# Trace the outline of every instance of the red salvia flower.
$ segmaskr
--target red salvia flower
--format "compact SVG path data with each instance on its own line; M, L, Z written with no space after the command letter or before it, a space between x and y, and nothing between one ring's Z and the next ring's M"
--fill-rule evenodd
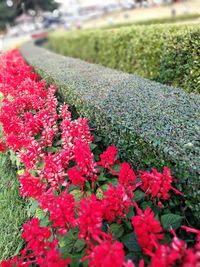
M100 162L99 160L98 165L103 166L101 167L108 168L110 171L111 169L111 165L115 164L117 153L117 148L114 146L109 146L106 151L101 154L100 157Z
M122 267L124 262L125 254L123 248L123 244L117 241L112 242L114 241L108 240L110 241L103 241L98 245L93 247L91 251L88 251L88 256L85 258L89 259L89 267Z
M49 220L53 222L53 226L58 229L59 233L62 234L66 234L70 227L74 227L76 226L75 213L75 201L73 195L69 194L67 188L66 190L62 192L59 196L55 196L52 192L48 192L44 195L43 195L39 201L41 205L42 209L47 210L50 214Z
M104 193L105 197L105 198L102 199L102 204L104 213L103 214L104 219L111 223L112 222L115 220L117 220L117 222L120 222L120 220L126 218L126 214L129 210L129 209L132 204L132 202L124 187L122 185L118 185L118 187L116 188L111 184L110 183L108 190Z
M78 167L73 166L75 167L73 167L67 171L67 173L73 185L78 186L79 186L80 184L81 188L83 188L84 183L86 180L87 179L83 176L81 171L76 168Z
M158 241L163 239L164 237L163 233L163 229L159 221L154 218L154 214L149 207L143 212L139 207L138 207L136 202L134 202L138 215L132 217L132 223L134 228L134 232L136 233L138 241L139 244L145 253L154 249Z
M79 238L83 239L83 238L88 242L92 239L98 239L102 232L101 230L103 218L103 212L101 202L97 200L95 195L90 195L92 196L88 199L84 198L80 201L79 213L78 224L80 229Z
M154 169L153 168L151 174L149 171L145 171L145 172L140 171L140 175L139 175L142 181L142 185L141 187L146 193L146 194L152 196L150 197L154 197L165 200L169 199L170 196L169 191L172 190L176 193L179 194L183 194L180 192L171 185L173 180L173 177L169 168L165 167L164 166L163 173L160 173L156 170Z

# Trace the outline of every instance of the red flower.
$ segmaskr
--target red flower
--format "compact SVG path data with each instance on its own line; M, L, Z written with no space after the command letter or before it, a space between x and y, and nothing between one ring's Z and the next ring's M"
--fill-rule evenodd
M154 218L154 214L149 207L143 212L142 211L137 205L136 202L134 204L136 208L138 215L132 217L132 222L134 229L134 231L137 235L138 242L139 244L142 248L145 253L146 253L153 250L158 241L163 239L164 237L163 233L163 229L161 226L159 221Z
M25 255L28 249L33 251L35 256L39 256L45 253L46 249L48 246L50 242L48 241L52 234L51 230L47 227L40 227L39 219L35 218L34 218L30 221L24 224L23 229L22 237L28 244L27 248L26 248L22 251L22 255Z
M197 235L197 241L200 242L200 230L185 226L184 224L183 226L180 227L186 230L186 232L188 232L193 233Z
M117 153L117 148L114 146L109 146L106 151L101 154L100 157L100 162L98 162L98 165L100 165L104 167L104 168L108 168L109 170L111 169L111 165L115 164Z
M101 229L102 225L102 221L103 219L102 217L103 213L102 209L101 202L97 200L95 195L92 195L89 199L83 198L80 202L79 213L78 224L80 228L79 238L83 238L87 241L90 241L90 239L97 239L102 233Z
M150 252L150 250L147 254L151 257L151 263L149 267L158 267L163 266L167 267L176 266L184 266L183 263L185 261L185 257L187 253L187 248L186 243L178 238L173 230L171 230L171 231L174 236L172 241L171 244L158 244L158 242L155 246L156 248L155 252ZM188 266L196 266L194 265L185 265Z
M117 241L114 242L109 240L110 241L105 241L100 244L96 246L90 251L87 253L89 254L86 258L90 259L89 260L89 267L122 267L123 265L124 260L125 256L125 253L123 249L123 244Z
M66 233L69 229L70 227L74 227L76 226L75 219L75 203L73 195L69 194L68 195L68 190L64 190L59 196L55 196L52 192L48 192L38 201L41 203L41 207L45 210L48 210L50 214L50 218L48 219L53 222L53 226L57 228L58 228L59 232L62 233Z
M141 187L146 193L148 195L164 200L169 199L170 196L169 191L172 190L176 193L179 194L183 194L177 190L178 189L173 188L171 184L173 180L173 177L169 168L165 167L164 166L163 173L159 173L157 170L153 169L152 168L152 173L151 173L147 171L144 172L140 171L140 177L142 181L142 185Z
M59 250L53 249L55 250L48 251L44 259L44 257L39 258L37 261L38 265L42 267L65 267L69 265L71 261L69 258L65 259L63 259L61 258L61 254L57 251Z
M75 167L73 167L67 171L68 177L69 175L69 178L72 182L73 185L78 186L80 185L83 189L84 181L85 183L86 179L84 176L83 177L81 171L76 169L78 168L74 166Z
M129 164L125 162L126 163L122 163L120 168L119 175L119 183L125 186L135 186L136 178L136 176L134 172L131 168Z
M129 209L132 204L132 202L125 189L122 185L118 185L118 187L116 188L111 184L110 183L108 190L104 193L105 197L105 198L102 199L102 204L104 213L103 214L104 219L111 223L112 222L115 220L119 221L122 219L126 218L126 214L129 210Z
M54 154L50 153L43 158L43 160L45 164L44 168L41 171L40 176L50 184L52 188L59 188L59 185L64 183L64 178L66 175L65 171L64 173L64 168L62 162L62 154L58 152L59 153Z
M88 144L78 140L75 143L74 151L75 159L76 162L83 176L90 177L93 183L96 178L97 177L95 173L96 173L95 166L94 162L93 155Z
M41 182L39 177L35 177L30 175L30 173L26 172L23 175L19 176L20 186L20 192L22 196L31 197L38 199L47 189L44 183Z

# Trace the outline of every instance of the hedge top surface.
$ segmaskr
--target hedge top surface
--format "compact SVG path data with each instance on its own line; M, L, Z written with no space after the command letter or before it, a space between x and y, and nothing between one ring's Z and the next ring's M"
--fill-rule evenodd
M41 70L58 84L68 88L72 88L79 98L80 102L85 102L89 105L94 107L104 114L109 121L113 123L124 132L131 131L158 151L162 151L170 161L175 162L178 160L186 169L190 168L190 173L196 176L200 174L200 148L199 144L200 140L200 118L200 96L185 93L181 90L177 89L144 79L135 75L125 73L97 65L88 63L81 60L62 56L51 52L43 48L27 43L20 49L26 60L37 69Z

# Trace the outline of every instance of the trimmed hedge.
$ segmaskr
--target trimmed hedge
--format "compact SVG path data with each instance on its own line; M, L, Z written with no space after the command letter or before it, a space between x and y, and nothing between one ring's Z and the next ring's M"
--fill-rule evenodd
M160 168L165 165L171 167L174 174L179 180L179 189L184 190L187 204L200 216L200 153L199 138L200 122L199 118L200 110L200 96L191 95L185 93L180 90L141 78L137 76L124 73L114 70L82 61L77 59L69 58L55 54L43 48L28 43L21 48L22 55L24 56L28 63L32 65L39 74L47 80L54 83L57 87L60 94L66 102L76 107L78 113L83 116L87 116L95 123L100 134L103 138L106 144L114 144L120 149L121 155L129 160L135 168L150 167L155 167Z
M24 201L20 198L19 193L19 186L17 178L17 172L10 161L9 156L4 153L0 153L0 261L4 259L8 258L16 254L22 248L23 244L21 237L21 231L23 223L26 221L27 217Z
M49 35L49 48L54 51L65 55L80 58L90 62L101 64L105 66L121 70L125 72L137 74L149 79L155 80L164 83L182 88L188 92L200 93L200 61L198 60L200 48L200 27L196 25L192 26L188 26L184 25L180 26L169 25L137 26L106 30L90 30L78 32L60 33L53 33Z

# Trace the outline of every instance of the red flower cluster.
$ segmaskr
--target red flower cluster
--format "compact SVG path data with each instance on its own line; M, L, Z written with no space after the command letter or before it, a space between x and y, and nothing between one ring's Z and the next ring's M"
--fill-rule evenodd
M141 185L142 190L144 190L146 194L151 196L152 197L156 197L156 198L165 200L169 199L170 195L169 196L169 191L172 190L176 193L178 194L182 194L181 192L176 189L171 185L173 180L173 177L169 168L165 167L164 168L163 173L160 173L156 170L154 169L153 168L151 173L147 171L144 172L140 171L140 177L142 181L142 187Z
M135 205L138 215L132 217L132 222L134 229L134 230L137 235L138 241L140 245L144 252L148 254L149 251L153 251L153 250L158 242L164 238L163 229L161 226L159 221L154 218L154 214L149 207L143 212L137 205L135 201Z
M60 239L64 240L69 231L75 231L79 239L84 241L83 261L87 260L90 267L135 267L134 263L130 260L125 262L126 251L122 243L116 240L111 230L110 224L128 223L129 230L136 233L138 242L144 253L151 258L150 267L173 266L177 261L180 266L198 266L199 262L200 245L199 230L184 228L199 235L194 248L188 249L185 242L180 240L175 236L170 244L165 244L163 230L158 220L155 219L153 211L148 207L143 213L135 201L136 216L132 216L133 231L127 215L133 205L134 190L139 186L149 195L158 199L168 199L170 189L179 194L181 193L171 186L173 178L168 168L164 168L163 174L156 171L148 172L140 172L141 182L137 183L135 174L128 163L122 163L118 173L113 167L117 162L117 149L112 145L100 155L100 161L95 163L93 154L90 149L90 145L93 139L89 127L87 119L81 118L73 120L67 105L60 107L58 112L54 86L47 87L45 81L39 81L38 77L24 61L17 50L0 55L2 63L0 67L0 90L1 94L0 121L3 131L3 137L0 142L0 152L8 148L14 150L23 164L24 174L19 177L21 196L34 198L38 203L39 207L48 218L46 227L42 227L38 218L34 218L30 221L24 224L22 237L27 244L18 256L0 263L0 267L8 267L12 266L19 267L37 266L46 267L64 267L71 263L69 258L65 259L61 251ZM118 177L118 182L115 186L111 183L105 184L108 189L102 191L102 197L97 199L98 186L101 182L97 175L100 171L107 173L109 177ZM141 260L139 266L144 267L144 261Z
M122 243L121 243L117 241L113 242L110 240L106 241L102 241L98 246L94 246L94 247L90 252L89 250L88 255L86 258L90 260L89 262L89 266L92 267L119 267L123 266L125 255L125 254Z
M123 186L119 184L117 188L116 188L111 184L110 183L108 190L104 193L105 197L105 198L102 199L103 208L104 210L104 219L111 223L112 222L115 220L117 220L117 222L120 222L122 218L123 219L126 218L126 215L130 208L132 204L131 198L130 197Z

